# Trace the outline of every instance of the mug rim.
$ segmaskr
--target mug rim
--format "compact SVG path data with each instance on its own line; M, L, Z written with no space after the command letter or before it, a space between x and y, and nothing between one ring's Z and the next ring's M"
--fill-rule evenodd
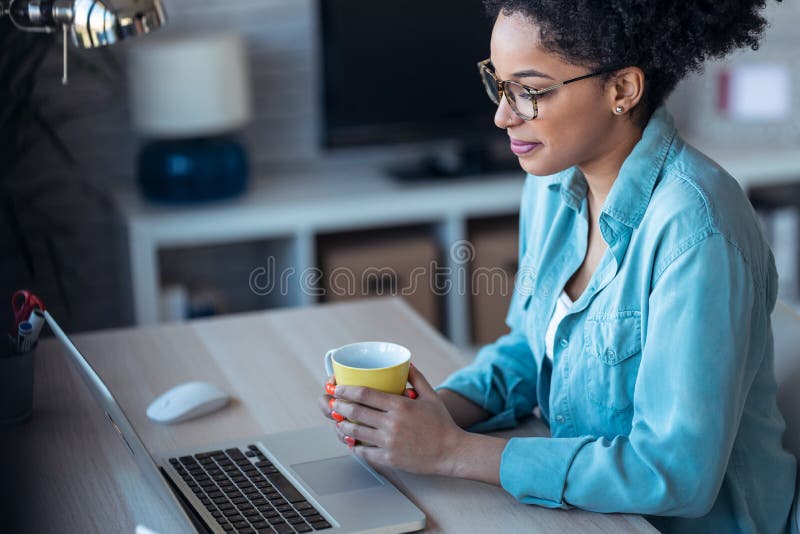
M351 369L357 371L369 371L386 370L401 366L410 363L411 351L406 347L397 343L386 341L361 341L344 345L335 349L331 355L331 362L346 369ZM336 352L351 346L366 344L373 344L371 343L380 344L393 345L396 347L400 347L405 353L405 359L398 363L392 365L381 367L355 367L348 365L346 365L336 360Z

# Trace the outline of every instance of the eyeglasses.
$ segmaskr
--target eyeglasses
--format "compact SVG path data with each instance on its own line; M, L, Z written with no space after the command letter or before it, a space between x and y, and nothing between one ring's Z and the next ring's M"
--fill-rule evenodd
M509 105L516 115L526 121L534 119L538 116L538 97L568 84L617 70L621 67L609 68L557 83L542 89L538 89L524 85L514 81L497 79L493 70L490 58L477 63L487 95L498 107L501 99L504 94Z

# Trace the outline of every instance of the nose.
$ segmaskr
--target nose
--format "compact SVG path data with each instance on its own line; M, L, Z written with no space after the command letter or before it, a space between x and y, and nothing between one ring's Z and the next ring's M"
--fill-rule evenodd
M501 129L507 129L524 121L512 110L505 95L503 95L497 108L494 118L495 125Z

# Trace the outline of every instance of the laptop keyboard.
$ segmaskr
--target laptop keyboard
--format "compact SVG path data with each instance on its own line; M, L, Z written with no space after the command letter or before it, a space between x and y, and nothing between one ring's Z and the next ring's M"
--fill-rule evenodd
M233 448L168 459L172 466L226 532L253 533L302 533L331 528L331 526L294 486L266 457L255 445L249 445L246 450Z

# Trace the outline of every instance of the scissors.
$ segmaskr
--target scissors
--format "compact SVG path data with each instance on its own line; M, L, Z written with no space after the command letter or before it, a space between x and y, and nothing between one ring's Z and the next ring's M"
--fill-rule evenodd
M14 328L14 332L17 331L20 322L27 321L33 309L38 307L42 312L46 309L40 298L28 290L18 290L13 294L11 302L15 321Z

